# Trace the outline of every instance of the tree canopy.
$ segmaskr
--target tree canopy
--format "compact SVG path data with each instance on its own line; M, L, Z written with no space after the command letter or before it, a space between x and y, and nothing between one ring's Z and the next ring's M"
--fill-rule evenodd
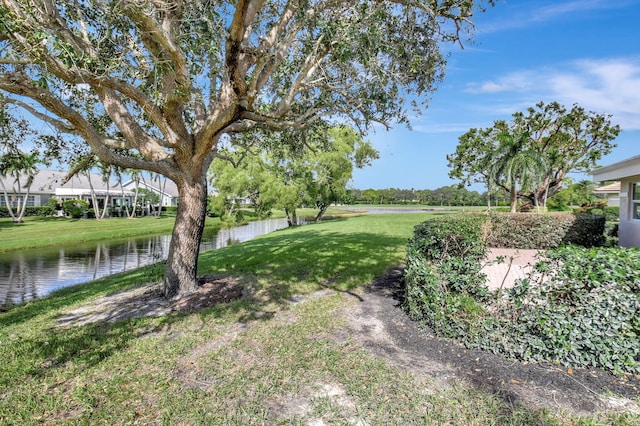
M540 102L526 111L514 113L512 122L501 120L495 121L492 127L481 129L473 128L459 137L459 142L455 152L447 156L450 169L449 176L467 185L476 182L484 182L490 189L494 185L510 192L515 191L514 197L529 199L533 205L540 205L562 188L562 183L569 172L584 172L593 168L602 156L608 154L615 145L613 141L620 132L620 127L611 123L611 116L588 111L574 103L570 110L556 102L547 104ZM508 163L512 169L516 165L515 158L520 162L518 178L514 174L506 173ZM516 188L516 180L526 184ZM497 170L496 165L503 166Z
M322 118L349 119L362 130L374 122L389 124L407 121L405 94L411 94L424 103L443 77L445 61L440 44L459 41L471 27L470 19L482 0L396 0L382 1L286 0L217 0L51 1L3 0L0 4L0 90L10 101L50 124L56 132L81 138L102 162L129 169L140 169L162 174L177 183L180 199L164 280L166 297L182 296L196 289L197 256L205 218L207 169L231 134L267 129L273 131L304 128Z
M213 201L219 214L232 216L238 212L238 203L242 200L247 200L261 214L269 214L272 208L280 208L284 210L291 226L297 224L296 209L305 206L318 208L317 221L322 217L331 204L344 201L348 194L347 186L352 177L354 167L362 168L378 157L378 153L369 142L364 141L358 132L346 125L338 125L328 128L317 128L311 134L296 132L298 138L304 139L305 149L296 149L295 145L271 143L275 149L266 150L256 155L248 155L244 152L236 151L228 155L234 156L236 161L214 160L211 167L212 175L211 185L219 192Z

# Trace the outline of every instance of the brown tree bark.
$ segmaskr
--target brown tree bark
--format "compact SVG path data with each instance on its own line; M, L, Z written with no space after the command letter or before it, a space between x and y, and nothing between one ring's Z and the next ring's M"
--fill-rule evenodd
M515 185L513 185L510 190L510 212L514 214L517 210L517 193Z
M191 180L187 180L177 183L179 192L179 201L176 219L166 265L164 284L164 294L166 298L179 298L196 290L197 286L197 269L200 244L205 222L207 189L206 173L199 173L199 176Z

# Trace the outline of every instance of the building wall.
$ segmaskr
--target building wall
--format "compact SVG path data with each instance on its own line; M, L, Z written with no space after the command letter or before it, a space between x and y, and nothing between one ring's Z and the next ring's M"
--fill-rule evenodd
M619 242L620 247L640 247L640 219L633 219L633 184L637 182L635 179L621 179L620 204Z
M41 206L43 202L41 194L29 194L27 201L27 207L37 207ZM0 207L6 207L5 198L4 194L0 192ZM13 203L14 198L16 194L8 193L7 195L9 199L10 204L15 207L15 203ZM18 195L19 199L24 199L25 194L27 193L23 193ZM45 203L47 197L45 197Z

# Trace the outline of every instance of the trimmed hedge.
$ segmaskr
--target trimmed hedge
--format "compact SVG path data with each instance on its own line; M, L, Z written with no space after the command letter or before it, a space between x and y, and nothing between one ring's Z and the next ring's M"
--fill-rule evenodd
M36 207L28 206L25 210L25 217L46 216L52 216L56 214L56 211L52 207L48 206L42 206ZM9 213L7 208L3 206L4 207L0 207L0 218L7 218L11 217Z
M82 218L89 210L89 203L83 200L79 199L71 199L64 202L62 206L64 211L66 215L70 216L76 219Z
M545 249L556 248L564 244L574 244L587 247L598 246L604 244L605 217L600 215L580 214L543 214L521 213L510 213L508 214L492 214L487 237L487 244L491 247L499 247L529 249Z

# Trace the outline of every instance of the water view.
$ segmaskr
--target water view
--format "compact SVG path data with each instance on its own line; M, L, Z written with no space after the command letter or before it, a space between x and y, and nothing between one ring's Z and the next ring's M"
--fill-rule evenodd
M171 238L170 234L161 236L132 238L124 241L91 243L5 253L0 253L0 305L12 303L18 304L44 296L59 288L88 281L151 264L167 258ZM242 242L273 231L287 227L287 219L271 219L253 222L238 227L205 233L201 245L201 251L222 248L234 243Z

